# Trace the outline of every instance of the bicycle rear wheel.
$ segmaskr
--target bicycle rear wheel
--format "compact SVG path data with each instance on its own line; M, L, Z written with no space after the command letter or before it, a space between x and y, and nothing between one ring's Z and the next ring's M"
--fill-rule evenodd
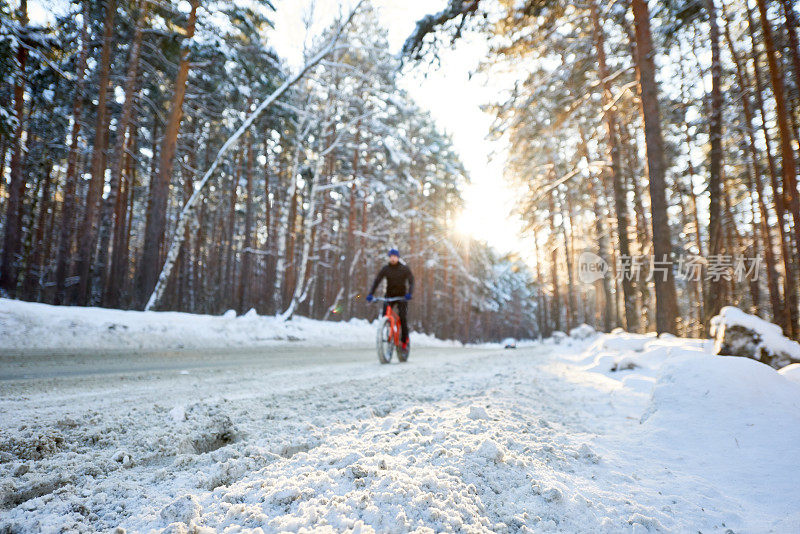
M377 351L379 362L382 364L388 364L391 360L394 348L394 344L390 338L391 336L391 327L390 323L386 317L381 317L378 325L377 336Z

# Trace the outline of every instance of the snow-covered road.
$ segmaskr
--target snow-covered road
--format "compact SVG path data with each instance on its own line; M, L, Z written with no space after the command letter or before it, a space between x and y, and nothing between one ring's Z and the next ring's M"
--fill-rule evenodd
M780 380L781 405L749 424L764 424L776 456L765 458L763 447L753 447L745 423L725 421L737 438L686 444L682 436L697 428L696 413L688 413L685 428L675 429L657 402L664 372L608 372L609 364L641 352L648 338L640 336L615 348L601 346L582 354L589 342L572 342L571 346L544 344L513 351L482 348L416 348L408 364L379 365L371 349L286 347L226 351L95 354L10 353L0 356L0 417L3 429L0 441L0 531L163 530L175 532L250 529L273 531L372 529L388 533L430 528L435 531L638 532L650 531L787 532L800 526L797 455L784 458L800 440L800 418L787 412L800 398L800 387L760 364L739 358L724 358L760 366ZM722 358L707 356L695 342L693 359L715 363ZM681 381L668 375L664 387Z
M173 371L215 372L228 368L240 373L245 369L252 369L260 373L268 373L295 368L309 369L320 365L337 367L341 364L354 364L358 367L377 362L374 348L354 347L319 347L315 348L288 346L265 348L235 348L222 351L218 349L184 351L180 350L133 352L129 350L112 351L36 350L9 351L2 356L3 367L0 371L0 382L24 378L74 378L78 380L86 379L90 382L96 380L95 375L143 375L153 379L163 372L168 377L174 376ZM414 351L426 359L441 354L453 354L454 348L443 349L424 347ZM32 383L22 387L37 387ZM72 382L65 379L64 384Z

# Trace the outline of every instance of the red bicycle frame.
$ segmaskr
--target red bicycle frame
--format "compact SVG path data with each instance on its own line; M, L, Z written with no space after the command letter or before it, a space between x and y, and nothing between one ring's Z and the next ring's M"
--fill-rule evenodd
M376 300L384 302L385 309L378 325L377 340L377 350L380 363L385 364L389 363L396 348L397 355L399 362L406 362L408 358L408 345L404 347L401 341L401 322L398 314L392 305L404 299L392 296L392 298L381 298Z
M388 320L390 325L390 332L389 337L395 345L399 347L401 346L400 337L400 319L391 302L387 302L385 316Z

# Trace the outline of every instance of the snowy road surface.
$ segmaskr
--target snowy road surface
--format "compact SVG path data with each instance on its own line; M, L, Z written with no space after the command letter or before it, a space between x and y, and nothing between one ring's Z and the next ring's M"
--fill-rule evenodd
M151 351L134 353L129 350L88 352L40 350L8 351L0 357L3 365L0 371L0 380L5 381L23 378L57 378L115 374L119 375L147 373L151 377L161 372L199 370L213 371L227 368L256 369L262 372L327 365L373 362L376 358L374 348L316 348L284 346L266 349L240 348L226 350L212 349L204 351ZM452 353L453 349L439 349L421 348L416 351L424 357Z
M611 532L790 532L800 525L798 449L800 441L800 387L763 365L745 359L710 357L700 341L647 348L661 341L635 335L624 339L607 337L583 354L588 341L565 346L545 344L513 351L473 348L419 348L407 364L379 365L372 350L290 347L193 352L62 354L25 351L0 355L0 491L0 532L113 530L190 532L261 529L266 532L310 529L403 532L417 529L438 531ZM770 400L756 399L741 390L726 392L726 383L742 375L769 389ZM695 394L694 375L682 366L688 357L705 385ZM712 412L732 403L733 418ZM734 404L743 396L757 408Z

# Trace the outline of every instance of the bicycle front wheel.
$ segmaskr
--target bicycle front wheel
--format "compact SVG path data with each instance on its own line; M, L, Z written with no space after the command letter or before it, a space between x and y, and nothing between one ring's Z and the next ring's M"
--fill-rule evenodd
M377 333L377 351L379 362L382 364L388 364L391 360L394 348L394 344L391 339L391 327L390 323L386 317L382 317L379 322Z
M399 347L397 349L398 361L402 363L407 362L409 355L410 350L410 346L405 349L403 349Z

